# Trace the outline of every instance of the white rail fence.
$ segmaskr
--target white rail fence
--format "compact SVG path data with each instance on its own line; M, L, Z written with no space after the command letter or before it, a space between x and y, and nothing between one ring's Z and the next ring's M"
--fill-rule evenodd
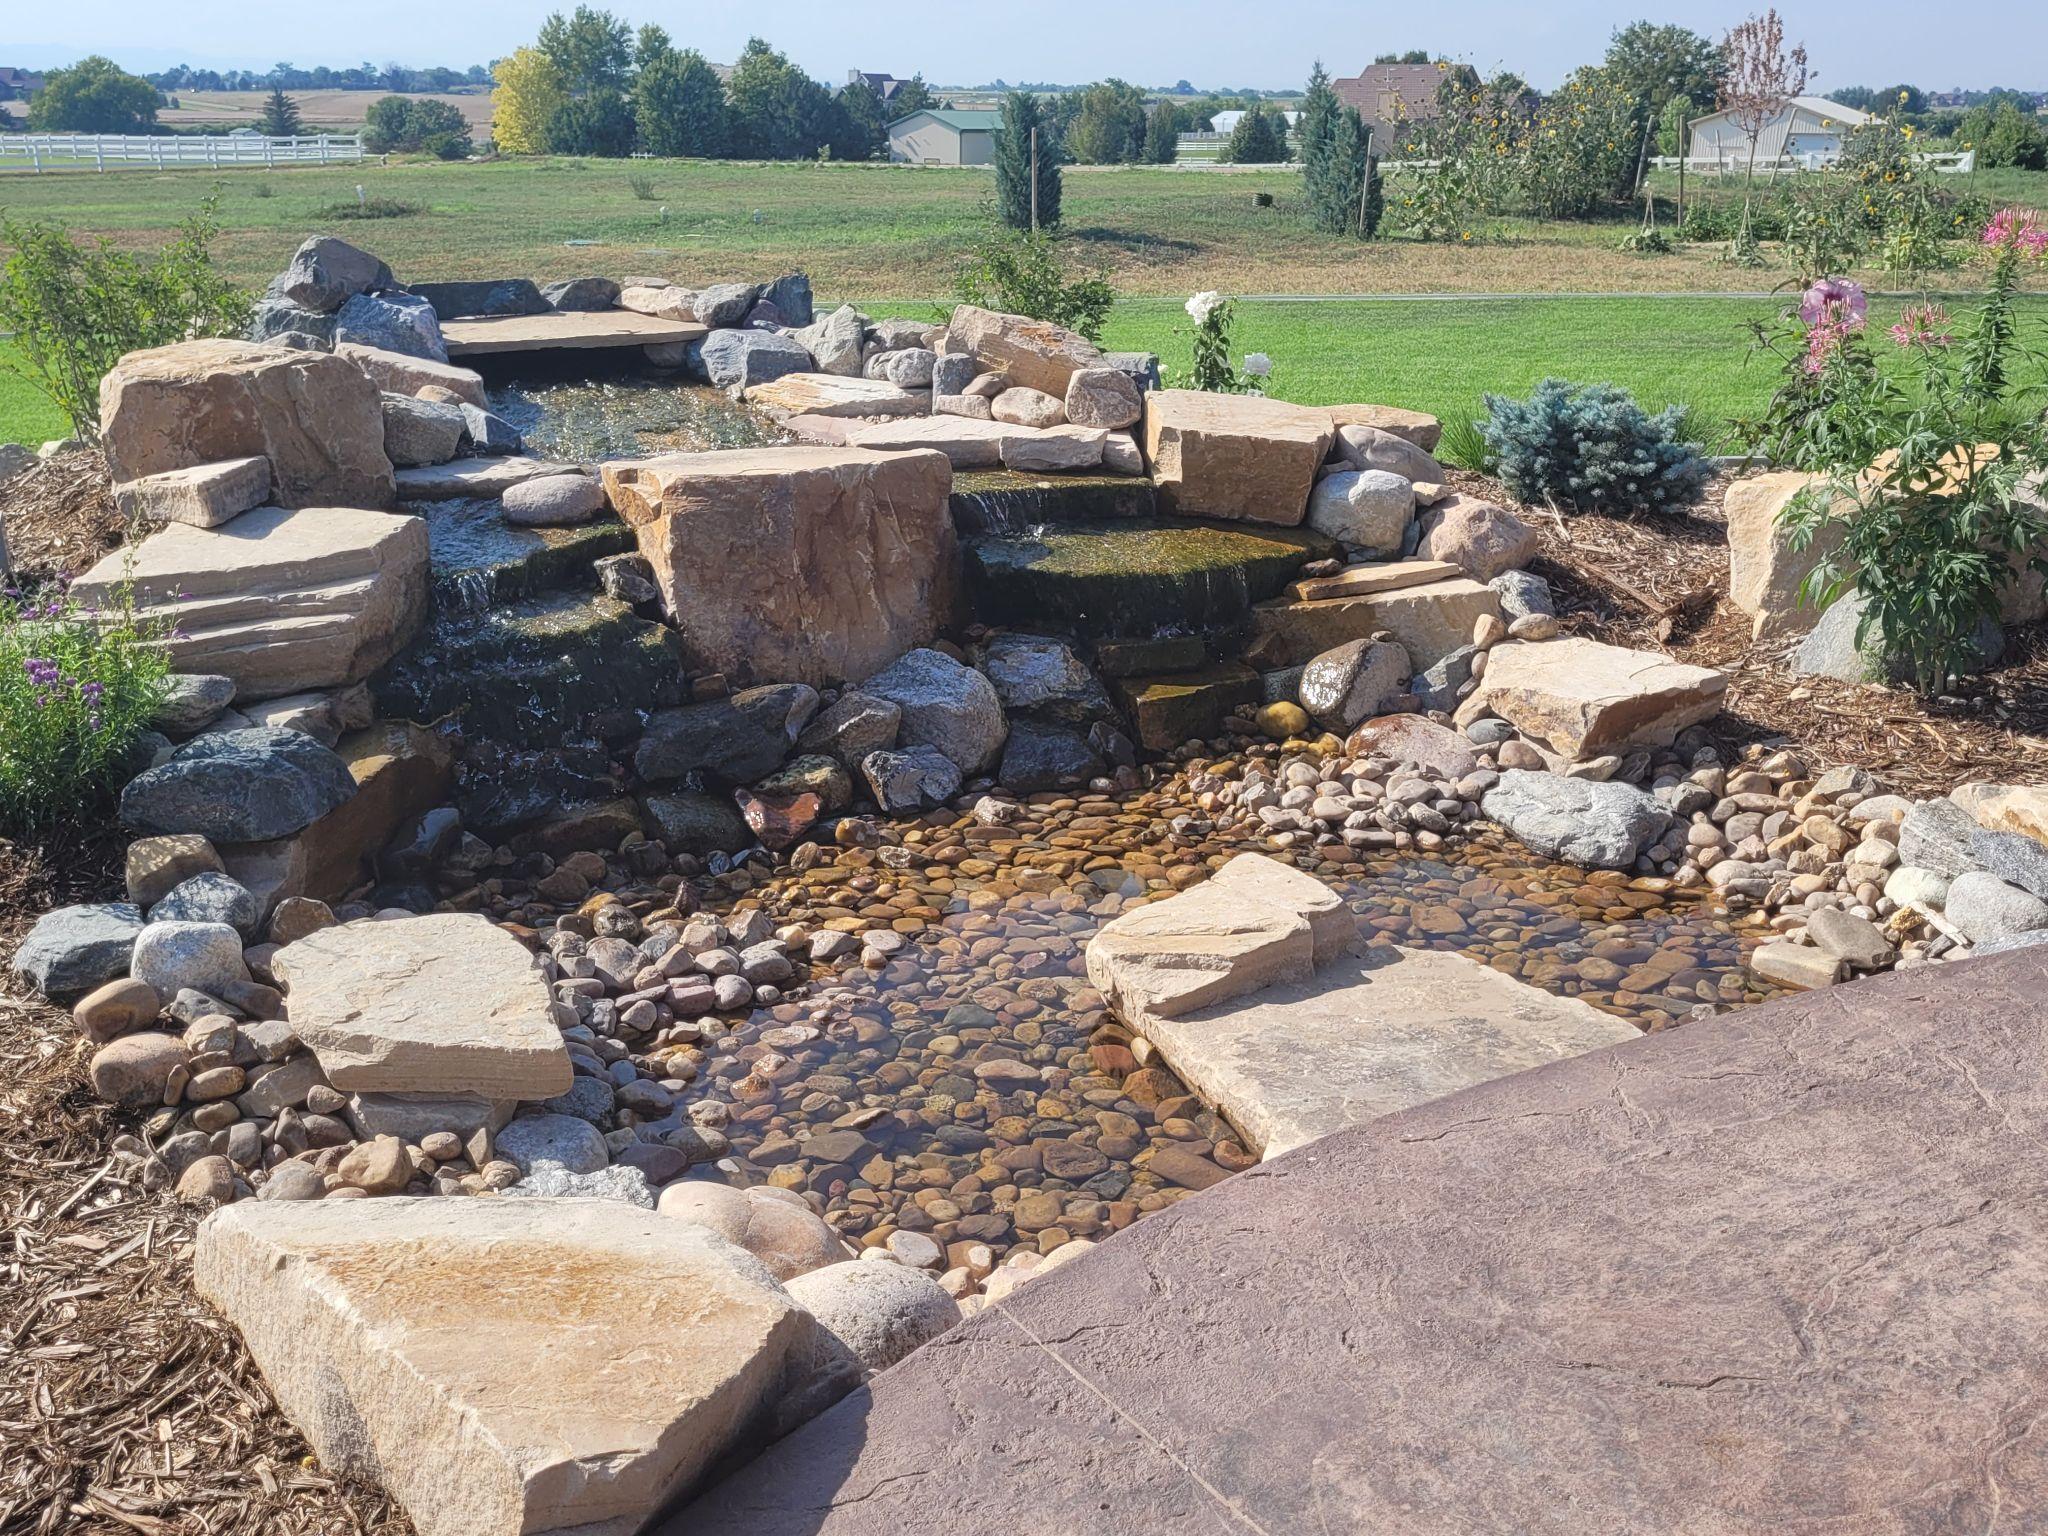
M0 166L26 164L39 173L48 165L91 162L102 172L112 165L148 165L157 169L351 163L367 158L361 135L325 134L278 138L255 134L142 136L32 133L0 135Z
M1683 161L1684 168L1695 174L1712 173L1718 175L1743 174L1749 169L1750 161L1746 150L1739 148L1695 152ZM1763 174L1784 171L1816 171L1831 168L1840 160L1840 150L1810 152L1777 158L1757 157L1754 170ZM1912 154L1912 161L1937 174L1968 174L1975 170L1975 154L1975 150L1958 152L1929 152ZM1652 158L1651 164L1658 169L1678 169L1681 163L1680 157L1659 157Z

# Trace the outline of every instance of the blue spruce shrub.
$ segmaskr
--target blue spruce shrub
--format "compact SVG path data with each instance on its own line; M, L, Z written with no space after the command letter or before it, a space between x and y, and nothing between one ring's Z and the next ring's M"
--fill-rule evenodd
M1487 394L1488 418L1479 424L1495 474L1518 500L1579 510L1620 511L1672 508L1696 503L1712 470L1696 444L1686 440L1687 409L1675 405L1655 415L1646 414L1627 391L1608 385L1575 386L1560 379L1545 379L1526 402Z

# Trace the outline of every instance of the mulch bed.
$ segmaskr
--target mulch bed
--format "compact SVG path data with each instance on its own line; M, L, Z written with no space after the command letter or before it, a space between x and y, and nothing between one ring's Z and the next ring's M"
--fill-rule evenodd
M105 462L96 451L74 451L35 463L8 480L5 495L5 529L14 583L32 587L78 576L123 543L127 525L115 506Z

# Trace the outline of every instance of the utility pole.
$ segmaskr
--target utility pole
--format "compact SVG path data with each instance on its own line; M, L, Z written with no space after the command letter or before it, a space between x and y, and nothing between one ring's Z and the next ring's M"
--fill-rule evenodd
M1030 135L1030 220L1031 232L1035 237L1039 228L1039 129L1034 125Z

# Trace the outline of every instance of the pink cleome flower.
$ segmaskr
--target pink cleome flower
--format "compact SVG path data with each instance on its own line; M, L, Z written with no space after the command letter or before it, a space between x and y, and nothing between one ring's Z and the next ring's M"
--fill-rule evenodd
M1983 245L1994 248L2010 247L2023 255L2036 259L2048 258L2048 230L2037 211L2014 206L1999 210L1986 225L1981 237Z
M1860 284L1845 278L1820 278L1803 294L1800 310L1800 318L1808 326L1834 324L1850 330L1862 328L1867 316L1868 299Z
M1902 313L1900 321L1889 330L1890 338L1901 348L1923 347L1934 348L1950 346L1953 339L1950 320L1943 306L1937 303L1927 303L1909 307Z

